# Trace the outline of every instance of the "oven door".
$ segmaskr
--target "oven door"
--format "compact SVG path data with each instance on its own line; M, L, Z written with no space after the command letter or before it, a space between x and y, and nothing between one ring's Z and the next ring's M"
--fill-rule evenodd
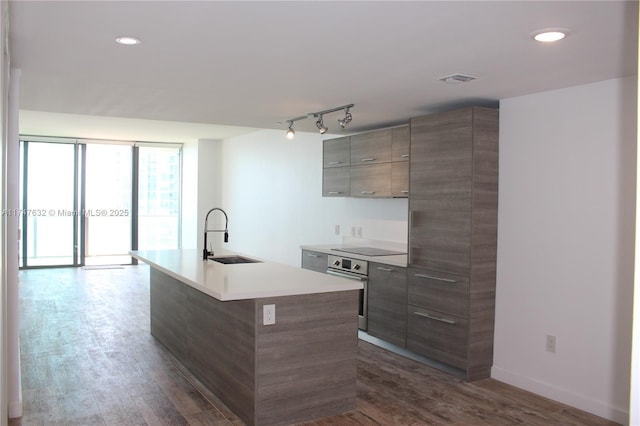
M360 275L336 270L332 269L327 269L327 274L349 279L359 281L363 284L363 288L360 292L359 301L359 312L358 325L359 329L366 331L367 329L367 297L368 277Z

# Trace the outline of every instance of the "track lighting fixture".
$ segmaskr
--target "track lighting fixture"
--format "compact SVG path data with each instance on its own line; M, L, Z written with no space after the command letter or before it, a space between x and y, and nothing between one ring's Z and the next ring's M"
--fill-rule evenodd
M286 135L287 139L292 140L295 138L295 131L293 127L294 122L300 120L308 118L307 114L306 116L301 116L297 117L287 120L288 126L288 130L286 131Z
M324 134L329 129L324 125L323 120L323 115L321 114L320 113L319 118L316 122L316 125L319 130L320 134Z
M354 107L354 104L349 104L338 107L316 112L309 113L304 116L299 116L285 121L288 123L288 129L286 132L286 137L291 140L295 138L295 131L293 128L294 122L311 117L317 118L316 122L316 126L321 134L325 134L328 130L328 128L323 121L323 115L334 112L344 110L345 116L337 120L341 128L345 128L352 120L352 115L350 111L350 108Z
M345 116L342 118L337 120L340 126L340 127L345 128L352 120L352 115L349 110L349 107L345 107Z

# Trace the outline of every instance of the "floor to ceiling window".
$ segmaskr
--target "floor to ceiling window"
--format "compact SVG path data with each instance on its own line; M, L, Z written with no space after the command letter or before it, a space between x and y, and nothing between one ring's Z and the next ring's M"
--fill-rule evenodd
M21 210L15 213L22 216L22 237L20 243L20 267L29 267L129 264L133 261L128 252L133 249L161 249L180 248L181 145L149 144L61 139L49 140L26 138L21 139Z

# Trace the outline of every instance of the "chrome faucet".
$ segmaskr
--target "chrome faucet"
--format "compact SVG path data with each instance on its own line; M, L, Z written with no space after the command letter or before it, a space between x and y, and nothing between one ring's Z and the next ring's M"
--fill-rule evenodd
M209 251L207 249L207 234L210 232L224 232L224 242L227 243L228 241L228 218L227 214L223 209L219 208L212 208L207 214L205 219L204 232L204 241L203 256L203 260L207 260L209 256L214 256L213 250ZM208 218L211 213L216 210L219 210L224 214L225 218L225 228L216 230L208 230Z

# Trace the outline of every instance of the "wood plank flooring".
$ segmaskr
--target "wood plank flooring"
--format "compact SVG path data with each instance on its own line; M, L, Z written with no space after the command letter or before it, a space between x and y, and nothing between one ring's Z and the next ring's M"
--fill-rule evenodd
M86 270L79 268L21 270L20 274L21 350L23 401L23 418L9 420L11 425L242 425L241 421L226 407L191 377L149 333L149 268L142 265L113 269ZM306 423L307 426L341 425L614 425L609 421L490 379L470 384L448 374L360 341L358 352L358 393L356 410L342 415Z

